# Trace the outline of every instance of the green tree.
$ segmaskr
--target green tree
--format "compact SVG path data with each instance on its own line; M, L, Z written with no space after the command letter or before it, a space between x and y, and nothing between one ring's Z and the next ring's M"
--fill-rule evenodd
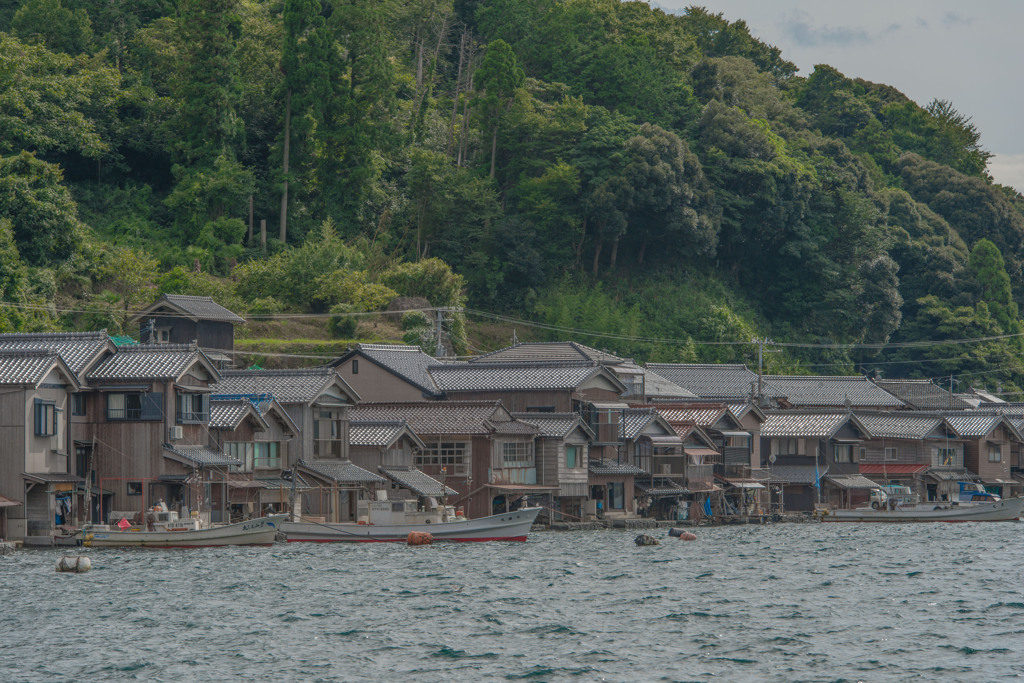
M13 227L14 240L22 256L29 265L38 266L61 263L70 258L82 244L84 227L79 219L77 206L63 182L63 174L59 167L45 162L26 152L14 156L0 157L0 218L8 219Z
M85 9L72 10L64 7L61 0L27 0L15 14L11 23L14 33L23 40L40 43L52 50L73 55L85 52L92 42L93 36L90 19Z
M988 239L981 239L975 245L970 255L969 268L972 275L980 287L980 300L986 304L991 314L1006 334L1018 334L1024 331L1019 316L1017 303L1014 301L1010 278L1006 271L1004 261L998 247ZM1017 338L1018 345L1022 340Z
M134 312L149 304L154 298L159 262L144 250L123 246L116 246L110 250L98 273L99 282L106 292L113 293L120 305L114 317L117 332L127 333L129 320ZM101 300L105 301L110 298L101 296Z
M491 142L490 167L490 177L495 178L499 127L504 115L512 105L516 91L523 83L525 78L523 70L517 65L515 56L510 46L505 41L498 39L487 46L483 60L475 75L475 83L480 93L475 103L480 110L484 128L489 135Z

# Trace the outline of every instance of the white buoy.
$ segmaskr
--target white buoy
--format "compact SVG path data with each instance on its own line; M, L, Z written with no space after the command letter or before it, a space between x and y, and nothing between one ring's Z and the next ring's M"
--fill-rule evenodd
M63 556L58 562L56 568L56 572L67 573L83 573L88 572L91 568L91 562L89 558L85 556Z

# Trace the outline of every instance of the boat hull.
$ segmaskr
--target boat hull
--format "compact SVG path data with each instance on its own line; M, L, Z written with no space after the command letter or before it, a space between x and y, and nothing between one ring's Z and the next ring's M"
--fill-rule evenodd
M425 524L386 524L382 525L343 523L286 522L281 525L288 542L405 542L411 532L427 532L437 541L476 542L497 541L525 541L540 508L525 508L516 511L477 519Z
M988 522L1017 520L1021 515L1024 498L1010 498L991 503L919 505L912 509L900 508L893 510L876 510L869 508L823 511L819 516L822 522L886 522L890 523L911 522Z
M212 547L234 545L272 545L283 521L287 519L287 515L275 515L222 526L182 531L120 531L84 530L79 534L85 547L135 547L170 548Z

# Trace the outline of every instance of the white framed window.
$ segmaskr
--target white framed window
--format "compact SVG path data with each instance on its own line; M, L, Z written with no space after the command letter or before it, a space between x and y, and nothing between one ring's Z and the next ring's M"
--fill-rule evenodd
M994 463L1001 462L1002 450L1000 445L994 444L990 444L988 450L988 461Z
M792 438L774 438L770 440L771 454L778 455L800 455L802 442L800 439Z
M937 447L933 449L933 466L960 466L958 449L954 447L949 448Z
M471 450L468 442L427 442L423 451L414 457L414 462L417 467L446 467L448 474L456 476L469 476L471 472Z
M279 442L255 442L253 445L253 463L255 468L268 468L275 469L281 467L281 462Z
M502 463L504 467L532 467L534 463L532 442L504 442L502 445Z
M897 460L897 447L885 447L884 450L884 461L893 461Z

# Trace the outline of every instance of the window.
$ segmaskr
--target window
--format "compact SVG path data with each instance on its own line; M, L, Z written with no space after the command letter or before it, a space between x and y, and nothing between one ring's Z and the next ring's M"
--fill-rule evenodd
M169 329L162 329L157 332L157 337L156 341L159 343L169 343Z
M858 450L858 458L859 462L866 462L866 457L867 451L866 447L860 447Z
M226 455L235 458L243 463L241 466L234 466L236 470L245 471L252 471L254 464L254 444L247 442L224 442L223 448Z
M771 454L778 455L800 455L801 440L794 438L773 438L770 443L771 449Z
M837 463L848 463L852 462L854 446L847 444L836 444L834 447L834 458Z
M132 496L141 496L143 488L142 481L127 481L127 495Z
M439 467L443 466L448 468L448 473L457 476L469 476L471 472L470 467L470 462L471 453L468 442L431 442L425 444L426 448L419 454L415 456L414 462L417 467L427 466L432 467Z
M34 432L36 436L56 436L58 429L58 411L54 402L36 399L34 404L35 418L35 428Z
M959 466L957 448L935 448L933 452L933 466Z
M353 375L360 373L359 372L359 363L358 359L354 359L352 360L351 369Z
M893 461L897 460L897 448L893 447L886 447L884 450L884 461Z
M155 416L150 416L148 411L146 417L143 416L143 396L149 397L153 394L131 393L111 393L106 395L106 419L111 421L153 419L162 419L162 394L156 393L160 406ZM147 405L151 403L152 399L147 401Z
M1002 449L1000 445L990 444L988 451L988 461L995 463L1001 462Z
M72 393L72 415L78 416L82 416L86 415L86 400L87 394L80 392Z
M570 469L577 468L578 448L580 447L567 445L566 448L566 467Z
M533 456L533 444L529 442L504 442L502 445L502 462L504 467L532 467L534 463Z
M732 448L749 448L749 437L745 436L727 436L724 441L724 446Z
M208 422L209 406L209 395L200 393L191 393L181 392L176 395L176 420L178 424L199 423L203 423Z
M256 442L254 445L254 466L257 468L281 468L281 463L279 447L279 442Z
M341 419L338 411L324 410L317 410L315 414L315 418L313 423L314 455L319 457L342 458L344 454L344 446L341 436L343 432Z

